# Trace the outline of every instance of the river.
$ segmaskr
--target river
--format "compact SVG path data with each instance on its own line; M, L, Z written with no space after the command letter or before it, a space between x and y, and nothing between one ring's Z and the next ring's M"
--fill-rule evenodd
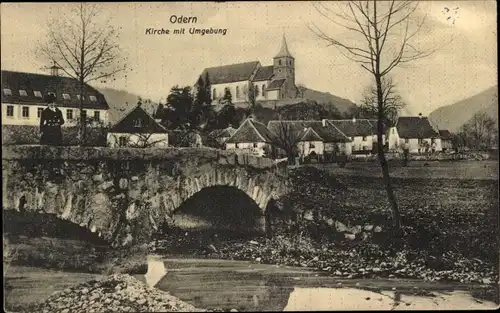
M183 300L201 308L246 311L286 311L309 310L358 310L385 309L389 310L466 309L489 309L497 307L495 303L472 297L482 287L460 284L433 283L413 280L367 279L355 280L342 279L325 275L303 268L282 267L274 265L266 265L243 261L196 259L169 259L150 258L147 282L155 287L169 292ZM136 275L140 280L147 281L143 275Z

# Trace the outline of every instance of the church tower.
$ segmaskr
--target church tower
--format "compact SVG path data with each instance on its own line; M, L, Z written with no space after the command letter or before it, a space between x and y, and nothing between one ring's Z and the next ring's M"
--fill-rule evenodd
M295 97L295 60L289 51L288 48L285 36L283 33L283 36L280 50L273 60L273 68L274 80L285 79L284 88L285 98L291 98Z

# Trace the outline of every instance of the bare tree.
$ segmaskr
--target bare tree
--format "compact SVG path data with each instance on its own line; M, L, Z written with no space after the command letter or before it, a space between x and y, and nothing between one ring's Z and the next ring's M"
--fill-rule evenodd
M146 148L155 147L157 144L165 142L165 138L154 138L155 133L134 133L136 134L120 135L118 136L114 134L112 136L115 142L120 142L120 138L124 138L124 146L134 148Z
M406 106L404 102L397 92L395 84L390 76L384 76L382 79L382 93L383 99L382 104L381 113L384 118L384 123L388 126L392 126L396 123L400 110ZM379 113L379 107L377 97L377 90L376 86L371 86L366 92L361 103L361 110L368 115L378 117Z
M127 59L123 57L118 44L118 30L110 24L110 18L100 24L98 4L90 4L82 2L74 7L68 14L60 14L48 22L48 33L45 43L40 46L39 54L52 62L67 75L79 81L80 95L80 101L79 105L80 113L79 136L80 145L84 143L85 129L83 110L83 103L87 98L85 84L95 81L106 82L106 80L127 69L126 63Z
M297 153L298 155L298 147L300 132L293 129L291 123L281 120L275 122L276 126L273 130L274 139L270 144L276 148L281 149L285 152L289 164L295 164Z
M331 46L335 46L343 56L357 63L372 75L375 81L377 100L377 136L378 142L382 143L384 128L384 93L382 79L396 67L428 56L436 50L421 50L413 44L415 37L420 31L425 20L425 16L410 28L410 22L413 18L418 5L418 1L348 1L336 2L337 10L333 9L323 2L315 5L316 10L331 23L349 33L343 35L342 40L329 35L313 23L309 27L312 32ZM388 164L385 157L383 144L378 144L377 152L383 175L384 181L392 211L395 229L400 230L400 215L396 199L391 184ZM349 40L354 36L358 36L357 40Z
M466 123L460 128L464 134L467 141L468 146L475 149L487 149L492 146L492 145L495 140L496 133L497 131L497 127L494 119L489 116L484 112L480 112L482 113L477 113Z

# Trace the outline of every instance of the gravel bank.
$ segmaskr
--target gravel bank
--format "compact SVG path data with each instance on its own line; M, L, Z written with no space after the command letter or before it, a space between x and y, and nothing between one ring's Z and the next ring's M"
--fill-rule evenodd
M58 313L75 313L79 312L86 313L117 312L193 312L204 311L184 302L168 293L147 286L130 275L124 274L116 274L100 280L92 280L54 294L42 303L26 310L23 312Z

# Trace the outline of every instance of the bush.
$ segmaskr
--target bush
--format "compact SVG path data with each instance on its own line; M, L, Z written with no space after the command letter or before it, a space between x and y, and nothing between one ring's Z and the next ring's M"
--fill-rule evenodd
M2 145L31 145L40 143L39 126L19 125L2 125ZM86 140L84 145L89 146L107 146L107 127L100 125L102 126L91 127L87 127L86 134ZM62 127L62 133L63 141L62 145L71 146L78 145L78 127Z

